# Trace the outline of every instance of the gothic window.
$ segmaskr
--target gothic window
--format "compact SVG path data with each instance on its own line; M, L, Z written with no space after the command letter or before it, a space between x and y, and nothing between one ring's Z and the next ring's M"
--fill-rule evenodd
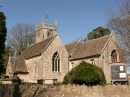
M118 62L117 61L117 55L116 50L113 50L111 54L111 59L112 63Z
M60 58L58 52L55 52L52 59L52 71L60 71Z

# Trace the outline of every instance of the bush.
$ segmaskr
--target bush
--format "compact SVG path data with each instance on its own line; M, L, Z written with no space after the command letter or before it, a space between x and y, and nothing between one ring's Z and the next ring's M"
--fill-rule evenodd
M83 85L81 84L90 85L102 85L106 84L106 80L103 72L102 69L96 66L89 63L87 63L83 61L84 62L82 62L77 66L74 68L69 72L65 75L64 79L63 84L76 84Z

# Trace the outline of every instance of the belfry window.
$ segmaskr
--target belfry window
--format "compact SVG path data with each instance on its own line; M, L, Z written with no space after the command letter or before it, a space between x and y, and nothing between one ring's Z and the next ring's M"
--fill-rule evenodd
M117 54L116 50L113 50L111 54L111 59L112 63L118 62L117 61Z
M37 34L38 38L40 35L40 31L38 31Z
M50 32L48 32L47 35L47 37L50 37Z
M60 71L60 58L58 52L55 52L52 59L52 71Z
M53 34L53 33L52 29L48 29L47 33L47 37L51 37Z

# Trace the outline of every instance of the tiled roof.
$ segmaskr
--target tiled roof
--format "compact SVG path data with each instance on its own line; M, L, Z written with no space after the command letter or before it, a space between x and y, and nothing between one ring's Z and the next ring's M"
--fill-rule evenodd
M79 41L76 41L65 45L66 50L70 53L70 52L73 48L78 42Z
M16 59L16 72L27 72L27 69L24 59L29 58L40 55L43 51L44 50L45 50L48 45L53 39L55 36L54 36L52 37L51 37L43 41L30 46L27 48L25 50L19 57L17 61Z
M103 48L107 42L110 36L111 35L106 35L106 36L99 38L91 40L84 42L81 43L77 48L75 52L75 54L74 52L71 58L71 60L77 59L81 58L88 57L101 54L101 52Z
M17 61L16 59L15 68L15 72L27 72L27 68L24 60L24 53L22 57L22 54L18 59Z
M45 49L48 44L49 42L50 44L50 40L51 41L53 37L49 38L43 41L33 45L27 48L25 52L27 53L25 54L24 58L29 58L35 56L40 55L44 49Z

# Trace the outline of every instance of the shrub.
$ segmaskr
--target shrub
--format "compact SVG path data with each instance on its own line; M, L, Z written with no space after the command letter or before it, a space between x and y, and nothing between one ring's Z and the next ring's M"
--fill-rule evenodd
M103 72L102 69L96 66L89 63L87 63L84 61L82 62L77 66L71 70L71 71L66 74L63 81L63 84L76 84L83 85L81 84L90 85L102 85L106 84L106 80Z

